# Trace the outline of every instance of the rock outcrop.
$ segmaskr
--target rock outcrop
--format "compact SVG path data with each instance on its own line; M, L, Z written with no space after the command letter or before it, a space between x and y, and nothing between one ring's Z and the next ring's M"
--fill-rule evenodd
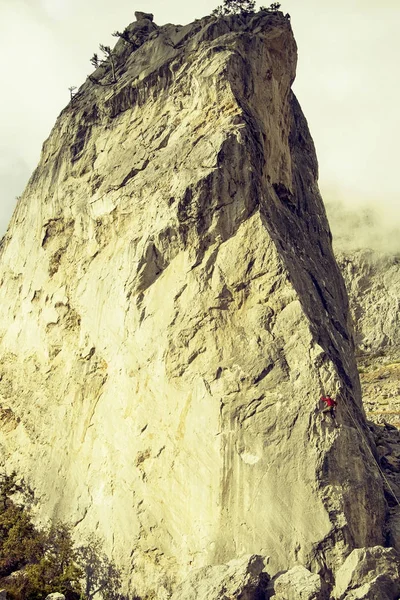
M1 248L0 265L1 288L0 441L5 462L26 477L40 498L44 517L73 521L78 537L96 529L125 572L131 589L143 597L167 598L192 569L227 563L244 554L269 556L268 573L272 576L300 563L332 584L335 573L352 549L382 544L385 509L382 481L374 456L375 449L363 412L345 287L333 255L329 227L317 185L317 159L305 119L291 89L296 67L296 47L289 22L280 12L202 20L185 27L159 26L143 15L125 31L131 41L118 41L110 64L99 67L60 116L43 150L40 162L20 200ZM333 430L315 410L321 391L341 394L340 429Z
M338 600L397 600L400 593L400 568L399 555L391 548L376 547L365 549L355 549L350 555L337 573L337 582L332 596Z
M193 570L182 584L178 585L170 600L221 600L221 598L232 598L244 600L262 600L265 596L268 580L264 570L265 566L263 557L253 555L235 559L224 565L207 566L202 568Z
M298 565L278 577L274 583L273 587L274 593L271 597L275 600L326 600L328 597L327 589L325 588L324 583L318 575L307 570L304 566Z
M378 424L388 423L400 428L400 319L399 315L400 291L400 262L398 254L381 252L371 249L364 249L351 252L341 247L341 239L336 244L337 257L344 276L350 299L350 304L355 334L356 350L361 377L363 402L368 418Z
M355 338L359 353L363 357L367 358L371 355L374 359L385 356L400 360L400 256L393 254L379 252L369 249L358 250L351 253L342 251L339 246L336 252L350 298L355 330Z

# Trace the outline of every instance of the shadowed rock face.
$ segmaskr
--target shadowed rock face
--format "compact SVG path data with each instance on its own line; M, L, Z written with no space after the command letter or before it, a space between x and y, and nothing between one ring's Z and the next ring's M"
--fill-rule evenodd
M244 554L269 556L268 571L272 575L299 562L329 579L353 548L381 544L384 515L383 493L364 419L345 289L332 252L329 228L317 186L317 160L307 125L291 89L296 67L296 48L289 22L280 14L259 13L254 16L202 20L186 27L158 27L146 17L128 27L134 43L119 41L114 51L117 83L111 84L111 66L98 68L70 105L63 111L43 149L41 160L16 210L1 250L1 409L8 415L0 439L6 462L25 475L41 497L44 515L73 521L79 537L96 528L141 595L153 589L160 598L193 567L224 563ZM322 420L316 409L320 393L341 393L338 430Z

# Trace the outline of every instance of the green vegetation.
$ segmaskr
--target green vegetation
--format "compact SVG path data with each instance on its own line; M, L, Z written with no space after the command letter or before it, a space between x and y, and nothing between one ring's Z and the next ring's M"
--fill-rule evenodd
M32 523L31 510L34 499L33 494L24 483L17 480L16 473L0 475L0 588L6 589L9 600L43 600L49 593L58 592L64 594L67 600L92 600L96 594L100 593L104 600L123 600L120 591L121 582L119 568L103 553L101 541L92 535L84 546L76 547L73 542L70 527L62 523L56 523L48 530L40 530Z
M131 38L129 30L126 27L123 32L118 31L112 32L112 36L120 38L125 42L131 45L135 50L137 47L137 45Z
M255 0L224 0L222 5L218 6L212 13L214 16L222 16L230 14L255 13Z
M96 594L101 593L104 600L122 599L119 594L120 585L121 585L120 573L117 567L109 560L107 556L102 550L101 540L94 535L90 535L86 545L78 548L76 559L83 573L83 589L84 593L83 597L87 600L92 600Z
M281 7L281 4L277 2L273 3L267 8L268 7L260 7L260 10L266 10L264 11L274 12L278 11Z
M255 12L255 0L223 0L223 4L217 7L212 13L212 15L218 17L227 15L232 14L250 14ZM273 3L267 8L262 6L260 10L271 12L277 12L280 8L280 3Z
M117 82L116 69L116 58L114 53L112 49L108 46L101 44L98 46L103 54L103 58L99 58L98 54L95 52L90 60L91 63L96 69L102 66L107 67L110 65L111 69L111 82L107 84L101 84L97 79L90 75L88 79L97 85L111 85Z

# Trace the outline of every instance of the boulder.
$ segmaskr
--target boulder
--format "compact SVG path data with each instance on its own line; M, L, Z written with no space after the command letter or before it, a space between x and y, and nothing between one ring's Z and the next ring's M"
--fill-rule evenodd
M311 572L302 565L297 565L277 578L274 584L275 597L273 596L274 600L323 600L327 597L323 589L323 583L319 575Z
M48 595L45 600L65 600L65 596L62 594L58 592L56 592Z
M5 590L0 590L0 600L7 600L7 595Z
M355 549L348 557L336 574L336 583L333 596L336 600L397 600L400 593L400 565L399 556L395 549L376 546L371 548Z
M262 557L257 555L247 555L223 565L209 566L193 570L183 582L177 587L172 596L171 600L220 600L224 598L239 598L243 600L257 600L264 591L269 578L267 574L263 572L266 560Z
M154 15L150 13L140 12L141 11L136 11L135 14L136 20L139 21L148 20L153 21L154 17Z

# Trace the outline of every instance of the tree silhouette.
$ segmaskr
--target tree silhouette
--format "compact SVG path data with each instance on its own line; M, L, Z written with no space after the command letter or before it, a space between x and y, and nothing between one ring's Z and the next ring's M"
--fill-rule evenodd
M74 548L71 531L71 527L62 523L55 523L48 532L43 532L40 536L42 540L42 555L35 563L27 565L26 570L29 580L26 582L25 597L29 598L34 597L37 592L41 590L48 594L55 590L57 590L64 594L67 599L72 600L77 600L81 596L80 592L81 590L80 581L82 576L82 572L76 561L76 552Z
M94 53L91 59L90 60L91 64L97 69L100 66L101 62L99 58L97 53Z
M122 39L124 42L128 43L134 47L135 49L137 45L135 42L130 39L130 34L127 28L125 28L123 32L116 31L112 34L114 37L118 37Z
M119 600L121 597L119 592L121 584L121 576L119 570L103 551L101 540L93 533L88 539L86 545L82 546L77 549L77 562L83 573L83 586L86 599L91 600L100 592L104 600Z
M100 539L94 535L90 536L86 545L76 548L72 538L72 527L61 522L54 523L49 529L39 530L33 523L30 507L35 501L33 493L22 479L18 479L16 473L9 475L0 472L0 589L6 589L9 600L41 600L54 591L62 592L67 600L93 600L98 592L104 600L129 600L120 594L120 571L112 561L104 553Z
M102 44L98 46L105 56L106 57L103 63L108 61L109 60L111 65L112 75L112 80L114 84L116 82L115 61L115 56L112 51L110 47Z
M223 0L223 4L218 6L211 14L218 17L227 15L232 14L250 14L255 12L255 0ZM279 10L281 6L281 4L277 2L273 2L269 7L261 6L260 10L271 12L275 12Z
M73 100L76 94L77 93L74 93L77 88L75 87L77 86L70 86L68 89L70 93L70 99L72 104L73 102Z
M102 66L105 66L109 63L111 66L111 72L112 76L111 81L111 85L117 82L116 72L116 68L115 55L109 46L106 46L100 43L99 47L104 56L101 60L96 52L94 53L90 60L91 63L96 69ZM110 85L110 83L100 83L100 81L91 75L89 75L89 80L93 83L97 85Z
M218 6L212 13L212 15L217 17L232 14L255 13L255 0L224 0L222 5Z

